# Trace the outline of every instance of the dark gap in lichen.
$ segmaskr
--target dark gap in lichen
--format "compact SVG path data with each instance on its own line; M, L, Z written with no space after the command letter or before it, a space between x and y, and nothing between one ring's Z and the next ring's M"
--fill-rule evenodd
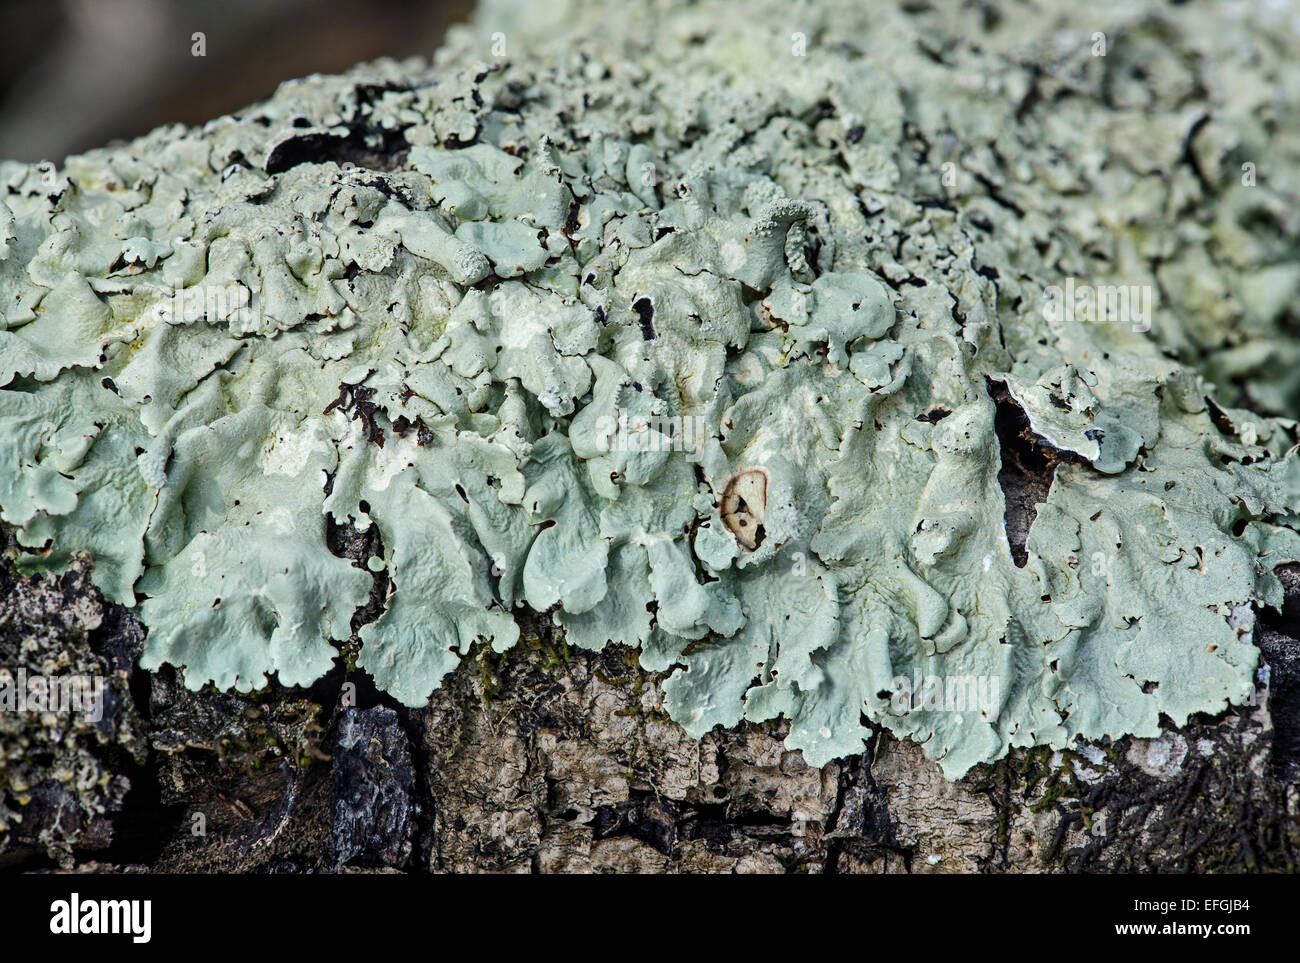
M940 406L938 406L915 417L917 421L929 423L936 423L949 416L952 412Z
M648 341L656 340L657 335L653 323L654 310L653 305L648 297L642 297L633 302L633 308L638 314L643 340Z
M371 131L357 125L345 135L317 132L292 136L274 146L267 156L265 170L268 175L278 174L304 163L321 164L332 162L342 165L349 164L370 170L389 171L401 168L409 146L402 132L377 128ZM378 137L378 146L373 146L370 142L372 133Z
M372 573L366 564L371 557L384 558L384 546L378 525L372 523L365 531L359 530L351 520L340 524L331 514L325 513L327 549L336 557L350 560L353 566L371 575L372 587L366 603L355 610L350 623L351 638L344 645L344 656L350 660L355 657L361 645L358 634L361 627L377 620L384 612L390 587L390 579L387 569ZM326 478L325 493L327 497L331 493L334 480L333 474ZM369 508L362 503L362 511Z
M1061 462L1072 460L1068 453L1059 451L1033 432L1026 414L1010 395L1005 383L988 379L985 386L996 405L995 429L1000 449L1000 464L998 482L1004 494L1004 524L1014 564L1023 568L1028 561L1027 539L1037 514L1037 506L1047 500L1057 465Z

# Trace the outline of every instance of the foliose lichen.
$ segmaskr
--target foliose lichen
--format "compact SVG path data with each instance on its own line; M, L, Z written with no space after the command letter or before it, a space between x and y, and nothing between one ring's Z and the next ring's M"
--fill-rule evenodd
M165 127L130 144L69 158L53 185L32 165L0 164L0 517L19 530L25 568L59 569L86 550L105 596L138 608L149 630L142 664L184 666L188 685L306 684L324 674L380 571L389 587L382 614L361 629L360 665L401 702L419 705L478 640L502 651L517 642L516 607L551 613L574 646L637 645L646 669L667 671L666 710L691 733L783 716L810 765L859 751L872 724L918 740L952 777L1013 747L1138 734L1245 697L1256 665L1252 606L1280 603L1275 565L1300 558L1297 423L1280 417L1297 398L1295 322L1297 145L1294 110L1232 80L1231 64L1252 57L1252 76L1295 85L1298 61L1260 25L1107 6L1101 57L1084 13L983 27L979 45L962 39L975 12L843 3L663 3L611 13L579 1L546 13L499 1L452 37L434 64L386 61L286 84L268 101L195 130ZM995 393L1017 407L1056 468L1017 565L1006 535ZM383 550L362 569L326 551L327 525L378 529ZM1203 64L1178 52L1212 46Z

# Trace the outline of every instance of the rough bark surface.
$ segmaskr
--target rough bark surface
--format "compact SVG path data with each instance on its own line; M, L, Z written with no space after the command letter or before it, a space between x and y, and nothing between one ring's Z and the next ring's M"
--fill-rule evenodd
M388 576L376 572L371 604L358 610L333 670L307 689L272 685L251 695L186 688L176 669L147 672L137 665L146 630L129 611L101 599L84 556L65 574L28 579L13 572L14 534L0 526L0 666L40 675L89 675L107 680L103 717L96 722L52 713L0 711L0 870L243 872L867 872L1294 871L1300 852L1300 565L1278 569L1287 593L1282 612L1260 611L1252 639L1263 655L1251 704L1166 729L1160 737L1079 744L1071 751L1019 750L950 782L918 746L878 730L861 755L814 768L782 744L783 723L745 724L693 740L664 712L663 675L643 671L634 651L614 645L597 654L570 648L546 616L520 614L524 639L504 656L482 646L462 661L422 709L401 706L355 667L359 629L382 611ZM1016 406L1001 404L998 421L1007 533L1014 559L1023 564L1029 527L1050 486L1054 456L1016 421ZM268 157L268 174L312 159L391 169L407 142L388 134L376 152L359 127L347 138L295 137ZM329 550L359 566L382 552L377 533L335 526L328 534ZM1196 120L1169 166L1181 165L1220 154L1214 123ZM1137 63L1104 90L1125 95L1161 86ZM1031 112L1049 78L1035 67L1019 110ZM469 107L437 118L448 129L474 118ZM986 177L980 181L1000 207L1020 212ZM895 286L927 288L896 264ZM1131 120L1144 103L1119 99ZM862 127L844 133L849 145L861 139ZM930 5L903 4L909 17ZM1212 290L1206 303L1227 302Z
M1021 751L950 783L916 745L880 733L861 756L814 769L782 745L779 725L744 725L694 741L663 714L659 678L640 669L633 651L614 647L595 655L568 649L548 626L533 624L518 649L501 657L485 650L466 660L423 710L394 704L343 664L308 691L272 687L250 696L185 689L171 670L150 674L133 665L144 632L128 611L102 603L82 562L63 578L0 576L0 646L6 663L73 666L109 677L112 692L101 724L53 732L57 717L6 713L5 751L28 768L26 793L3 800L12 825L0 834L0 868L210 872L793 872L1294 871L1300 848L1300 571L1285 571L1288 606L1256 633L1266 667L1253 704L1169 730L1158 740L1124 739L1071 752Z

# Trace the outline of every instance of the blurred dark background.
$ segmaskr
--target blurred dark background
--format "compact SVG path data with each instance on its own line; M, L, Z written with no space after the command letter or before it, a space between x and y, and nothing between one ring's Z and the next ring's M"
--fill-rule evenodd
M432 56L449 24L467 19L473 0L0 0L0 158L61 163L66 155L142 134L164 122L199 124L268 96L280 82L315 72L332 73L380 56ZM204 33L205 56L195 56L193 34Z

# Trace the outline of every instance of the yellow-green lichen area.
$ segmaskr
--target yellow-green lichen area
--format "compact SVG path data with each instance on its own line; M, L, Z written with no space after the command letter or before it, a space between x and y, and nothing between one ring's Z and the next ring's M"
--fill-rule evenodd
M130 144L70 158L52 186L38 168L0 163L0 518L18 528L25 568L57 568L87 550L106 596L138 608L149 629L143 665L184 665L189 685L307 684L326 672L382 570L382 610L360 628L357 664L400 701L417 706L474 645L515 646L523 608L550 615L573 647L629 646L665 680L665 710L689 732L783 717L811 765L859 751L873 724L916 739L953 777L1016 746L1067 747L1078 737L1144 735L1242 699L1253 683L1253 606L1281 601L1274 566L1299 557L1300 461L1296 454L1297 343L1288 337L1298 236L1284 200L1298 190L1296 129L1211 62L1248 68L1264 90L1295 85L1298 59L1255 13L1225 25L1201 11L1102 5L1110 46L1097 56L1094 27L1058 14L972 28L966 12L832 2L805 9L715 1L610 11L579 1L540 22L526 4L486 3L477 26L454 32L437 65L387 61L284 85L270 100L196 130L164 128ZM1005 533L998 392L1056 467L1017 566ZM383 556L355 566L325 548L331 524L378 531ZM510 23L511 58L484 62L500 23Z

